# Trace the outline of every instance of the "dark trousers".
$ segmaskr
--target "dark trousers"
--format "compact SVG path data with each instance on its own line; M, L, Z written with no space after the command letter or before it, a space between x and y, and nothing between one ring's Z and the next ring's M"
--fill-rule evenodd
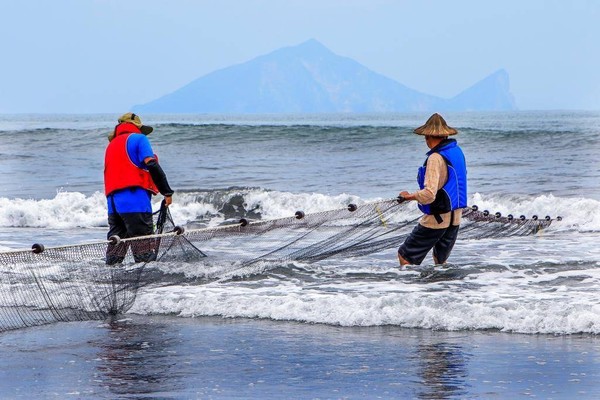
M106 238L116 235L123 239L149 235L153 234L153 222L152 213L133 212L129 213L116 213L108 215L109 230ZM109 243L106 254L106 263L110 265L122 262L130 245L135 262L146 262L156 260L156 239L145 239L114 245Z

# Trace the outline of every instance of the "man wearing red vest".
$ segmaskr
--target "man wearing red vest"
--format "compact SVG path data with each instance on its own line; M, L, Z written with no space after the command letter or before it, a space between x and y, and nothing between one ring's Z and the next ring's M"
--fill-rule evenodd
M122 238L128 238L149 235L153 234L153 224L151 200L151 196L160 193L164 196L166 206L171 205L173 192L169 185L165 174L158 162L157 156L153 152L149 141L146 136L153 131L152 127L143 125L139 116L133 113L126 113L120 117L114 130L109 136L109 143L106 149L104 174L105 192L107 198L109 230L107 238L116 235ZM156 251L153 240L132 243L132 251L135 262L146 262L156 259ZM127 251L127 246L122 243L115 245L109 245L107 250L106 263L110 265L122 262Z

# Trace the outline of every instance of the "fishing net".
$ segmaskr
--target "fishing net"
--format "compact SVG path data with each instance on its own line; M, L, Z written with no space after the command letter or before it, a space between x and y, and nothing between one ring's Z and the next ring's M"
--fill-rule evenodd
M155 215L157 234L139 238L122 239L113 237L106 241L48 248L37 243L27 250L0 252L0 332L7 330L62 321L103 320L110 315L126 312L132 305L140 288L147 286L161 286L193 282L197 284L214 280L240 278L293 262L311 263L337 257L344 259L392 250L390 257L395 259L395 250L404 240L419 218L405 204L394 200L385 200L356 206L351 204L346 208L308 214L299 211L293 216L279 219L250 221L243 219L222 226L185 231L174 224L167 208L163 206ZM464 210L460 234L461 239L469 239L531 235L550 225L552 220L549 216L543 219L495 215L472 207Z

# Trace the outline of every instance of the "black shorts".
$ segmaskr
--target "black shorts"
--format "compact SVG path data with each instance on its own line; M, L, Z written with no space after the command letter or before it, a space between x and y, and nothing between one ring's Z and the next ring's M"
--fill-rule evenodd
M130 213L114 214L108 214L109 231L107 235L108 240L111 236L116 235L123 239L149 235L153 234L153 220L152 213L135 212ZM123 262L130 245L135 262L145 262L152 261L156 259L157 250L156 246L157 242L153 239L143 239L145 240L135 241L130 244L122 242L116 245L110 244L107 246L106 257L106 264L111 265Z
M121 238L128 238L140 236L151 235L153 232L153 220L152 213L140 212L129 212L131 213L113 214L108 214L109 231L107 234L107 238L109 238L113 235L117 235Z
M446 262L451 252L458 235L459 226L453 226L443 229L432 229L418 224L409 235L403 244L399 247L398 252L400 256L413 265L420 265L425 258L428 252L433 248L433 255L439 264Z

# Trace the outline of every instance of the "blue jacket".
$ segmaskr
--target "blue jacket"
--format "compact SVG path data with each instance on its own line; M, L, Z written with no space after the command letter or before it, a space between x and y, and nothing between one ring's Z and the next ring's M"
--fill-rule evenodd
M448 169L448 178L446 183L436 194L435 200L431 204L425 205L419 204L419 209L425 214L438 216L443 213L462 208L467 207L467 174L465 156L455 139L447 139L431 150L427 154L427 158L422 167L419 168L417 179L420 189L424 189L425 174L426 170L427 160L431 154L436 153L440 154L446 162Z

